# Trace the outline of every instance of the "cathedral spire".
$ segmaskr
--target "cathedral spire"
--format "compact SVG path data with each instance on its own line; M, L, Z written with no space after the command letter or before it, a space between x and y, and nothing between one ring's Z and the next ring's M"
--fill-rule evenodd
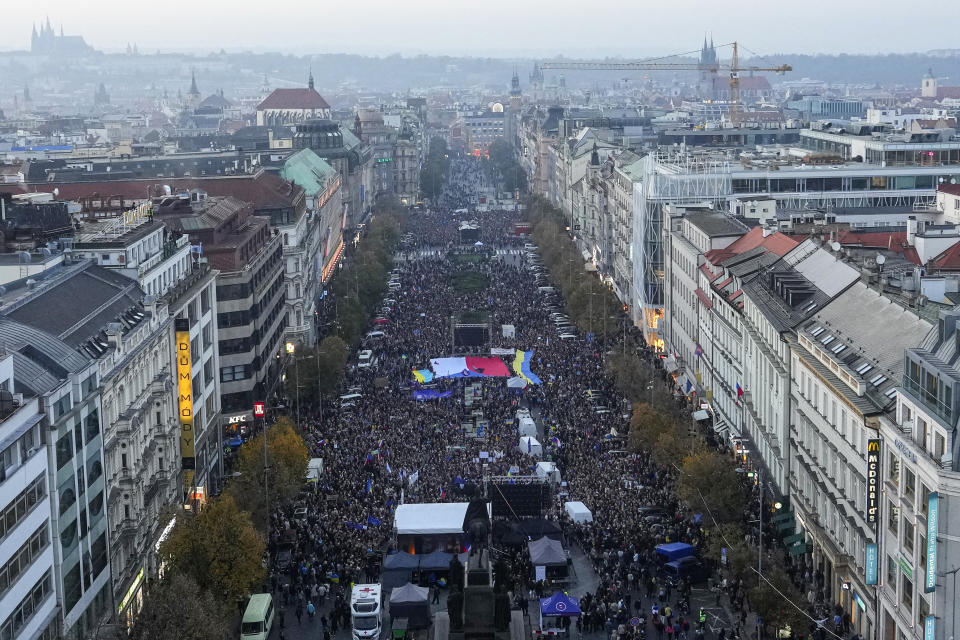
M312 64L310 67L308 81L308 88L312 90L315 88L314 78L312 72Z
M200 93L197 86L195 70L192 70L191 74L192 78L191 81L191 85L188 94L191 95L198 96Z

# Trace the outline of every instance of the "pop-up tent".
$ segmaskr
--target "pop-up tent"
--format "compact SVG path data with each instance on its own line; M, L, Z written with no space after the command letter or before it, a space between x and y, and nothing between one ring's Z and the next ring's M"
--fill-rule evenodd
M529 455L538 457L542 455L542 447L539 441L534 436L524 436L519 438L518 450L521 452Z
M688 544L679 542L659 544L654 550L659 560L663 562L675 561L681 558L694 555L695 551L694 547Z
M381 582L383 588L387 590L393 589L402 585L410 581L414 571L419 567L419 556L400 551L402 552L389 554L385 557L382 565Z
M545 632L549 629L544 628L544 618L553 618L547 622L551 627L551 631L555 629L552 626L557 624L556 618L565 617L579 617L581 613L577 599L569 597L561 591L548 598L542 598L540 601L540 629Z
M452 558L452 554L447 553L440 551L436 551L426 554L418 555L421 571L435 571L440 570L444 571L448 570Z
M465 520L469 503L443 503L409 504L397 506L395 513L395 526L398 535L421 535L463 533Z
M520 436L524 436L537 437L537 428L533 419L529 417L520 417L518 425L518 432Z
M584 523L593 522L592 512L585 506L583 502L575 501L571 502L565 502L564 506L568 515L574 523Z
M408 583L394 589L390 596L390 615L392 619L404 618L408 620L407 629L422 629L430 627L430 606L428 601L429 589L425 587L421 587Z
M537 565L554 566L567 564L567 555L562 545L559 541L545 536L537 540L530 541L527 545L532 564Z
M536 475L540 478L544 478L555 484L559 484L561 481L560 473L554 462L548 462L544 461L542 462L538 462L536 468Z

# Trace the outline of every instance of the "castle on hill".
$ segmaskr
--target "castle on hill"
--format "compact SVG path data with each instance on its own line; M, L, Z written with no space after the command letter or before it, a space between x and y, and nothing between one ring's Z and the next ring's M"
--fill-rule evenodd
M94 49L85 42L82 36L65 36L61 25L59 36L54 30L48 17L45 24L41 24L40 30L34 25L31 38L31 53L64 56L73 56L94 53Z

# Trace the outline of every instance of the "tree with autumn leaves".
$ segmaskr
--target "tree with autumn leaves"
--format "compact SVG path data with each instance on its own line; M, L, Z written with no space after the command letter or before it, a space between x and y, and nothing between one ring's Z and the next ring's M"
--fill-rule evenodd
M304 485L309 456L307 446L289 418L281 417L275 424L247 443L240 450L234 476L227 491L241 508L248 512L258 530L266 529L269 507L290 502ZM264 449L264 438L266 438L266 453Z
M182 518L161 546L160 555L170 571L186 576L196 584L199 590L208 592L219 601L224 603L233 602L258 589L265 577L262 559L266 546L264 536L254 528L249 513L242 511L231 494L227 493L207 503L196 515Z

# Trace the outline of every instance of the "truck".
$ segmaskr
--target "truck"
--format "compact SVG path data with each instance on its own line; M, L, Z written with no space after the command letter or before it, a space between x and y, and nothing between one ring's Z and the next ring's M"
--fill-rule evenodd
M380 584L358 584L353 586L351 594L350 606L353 640L367 640L379 638L382 631L382 589Z

